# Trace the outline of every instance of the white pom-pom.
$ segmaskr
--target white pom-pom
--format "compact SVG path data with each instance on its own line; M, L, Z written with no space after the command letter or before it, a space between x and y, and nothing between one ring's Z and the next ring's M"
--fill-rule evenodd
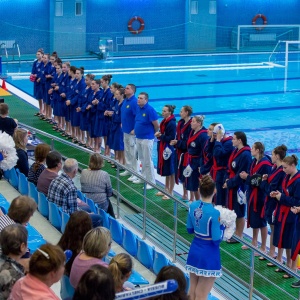
M6 133L4 132L0 132L0 153L1 151L4 155L4 159L0 162L0 168L4 170L4 171L12 169L16 164L18 159L17 152L16 154L15 144L12 137Z
M225 232L224 230L223 240L227 240L231 238L234 233L235 229L235 224L236 218L237 216L235 212L226 208L221 207L223 206L217 205L219 206L215 206L215 210L216 208L220 213L220 223L226 227Z

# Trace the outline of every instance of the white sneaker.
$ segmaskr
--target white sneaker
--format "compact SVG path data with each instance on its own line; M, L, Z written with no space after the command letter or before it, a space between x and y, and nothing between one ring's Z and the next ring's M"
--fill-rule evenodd
M131 175L130 174L130 172L126 170L118 175L123 176Z
M126 180L131 181L132 181L132 182L137 180L138 178L136 176L132 175Z
M146 190L154 189L152 188L154 187L148 184L146 186ZM144 188L143 187L143 189L144 189Z
M140 179L135 179L137 180L132 181L132 183L137 184L145 183Z

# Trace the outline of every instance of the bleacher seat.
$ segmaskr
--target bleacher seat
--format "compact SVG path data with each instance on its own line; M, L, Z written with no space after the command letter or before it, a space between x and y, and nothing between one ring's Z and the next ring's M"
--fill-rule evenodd
M34 199L38 205L38 192L35 185L34 184L34 183L28 181L28 196Z
M30 249L30 253L32 254L42 245L46 244L46 240L45 240L40 236L36 236L28 235L28 248Z
M49 208L48 201L46 197L42 192L38 192L38 209L39 211L44 217L48 219L49 217Z
M9 182L14 188L18 190L19 179L18 176L17 172L15 168L11 168L13 169L9 170Z
M62 211L61 214L62 223L61 224L61 233L64 233L66 225L70 218L70 215Z
M60 291L61 299L65 299L69 298L72 299L75 290L74 289L70 283L69 277L65 275L64 274L60 281L61 283L61 289Z
M84 194L79 190L77 190L77 197L81 200L85 202L86 202L86 198L85 194Z
M98 213L97 209L93 200L89 198L86 198L86 202L89 206L92 212L96 214Z
M123 236L122 227L120 223L115 219L110 216L108 216L110 225L110 230L113 240L120 245L122 245L123 240Z
M21 195L26 195L27 197L28 193L28 181L26 177L23 173L19 173L18 187L18 191L19 191Z
M32 226L28 223L27 222L26 228L28 232L28 236L33 236L37 237L37 236L41 238L43 238L43 236Z
M123 240L122 244L124 249L131 255L135 257L136 257L137 253L137 236L128 229L127 228L123 226Z
M189 289L190 283L190 278L188 273L184 273L187 285L186 286L186 292L187 294Z
M9 181L10 171L11 170L7 170L3 172L4 174L4 178Z
M161 269L161 268L170 264L170 260L165 257L165 255L159 252L157 252L154 248L154 253L153 268L153 272L157 275Z
M48 201L49 209L49 220L52 225L57 229L60 231L61 229L62 220L61 215L59 209L55 203Z
M128 277L128 281L135 285L145 284L149 284L149 281L146 279L140 274L137 271L133 270L132 271L132 272L129 278Z
M152 269L153 263L153 255L154 247L149 246L147 243L138 237L137 239L138 245L137 258L146 268L151 269Z
M98 209L99 213L103 220L103 227L104 227L108 229L110 229L109 214L107 213L102 209Z

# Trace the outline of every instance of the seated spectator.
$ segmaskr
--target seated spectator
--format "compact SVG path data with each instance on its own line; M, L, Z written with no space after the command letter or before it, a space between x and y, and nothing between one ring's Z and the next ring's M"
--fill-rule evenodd
M47 144L42 144L44 143L40 144L39 144L36 146L34 151L35 161L31 166L28 173L28 180L36 185L37 185L37 182L40 175L46 168L44 164L47 156L50 151L50 146Z
M13 286L17 280L24 276L24 269L20 262L22 256L26 253L27 249L27 242L28 234L27 229L23 226L19 224L13 224L9 225L3 229L0 235L0 245L2 252L0 255L0 299L7 299L10 293Z
M61 154L57 151L52 151L50 152L49 152L46 158L46 162L47 168L43 170L39 177L37 181L37 189L40 193L41 192L47 196L49 187L52 180L58 176L58 172L61 170L62 166L62 158Z
M75 291L73 298L73 300L80 300L84 299L95 300L111 300L115 299L115 293L114 282L111 273L107 268L100 265L93 265L90 269L85 272L81 278Z
M76 176L78 169L78 164L77 160L73 159L67 159L64 164L63 169L64 173L55 178L51 183L49 187L48 194L48 200L54 203L58 206L61 207L64 212L71 214L79 209L91 212L90 207L84 202L77 198L77 189L72 179ZM101 226L103 222L101 216L94 214L90 214L91 220L92 218L93 227Z
M104 227L98 227L89 231L84 237L82 246L82 250L75 259L72 266L70 276L70 282L73 287L76 288L82 276L91 266L96 264L108 267L108 264L103 261L103 259L109 251L112 243L110 231Z
M35 201L31 198L27 196L19 196L14 199L13 200L9 208L7 215L4 215L0 216L0 233L6 226L17 223L25 226L33 215L37 208L37 205Z
M0 106L0 131L4 131L5 132L11 136L13 136L15 129L16 127L17 129L17 120L15 119L13 119L8 116L9 114L9 108L7 104L5 103L1 103Z
M17 128L14 132L13 137L18 158L17 164L16 164L15 168L18 168L20 172L24 174L27 178L28 177L29 165L28 161L28 157L26 147L28 140L28 133L25 129L19 128Z
M17 281L14 286L11 294L9 298L11 300L21 300L25 299L36 300L58 300L60 299L50 287L55 283L59 281L63 275L64 271L65 255L61 248L57 246L49 244L45 244L35 251L33 255L31 256L29 266L29 274Z
M133 265L131 257L128 254L124 253L120 253L113 257L110 262L108 267L112 274L114 280L115 290L116 293L122 292L128 290L132 289L135 287L133 285L129 287L128 285L125 285L125 283L130 276L131 274Z
M178 267L174 266L164 266L160 271L158 274L156 279L154 283L157 283L172 279L176 280L178 284L178 288L175 292L168 294L152 297L149 299L154 300L188 300L189 298L186 293L187 283L184 274Z
M83 239L87 232L92 229L92 222L90 217L88 213L84 211L76 211L71 215L69 220L66 225L65 230L58 243L62 250L72 250L72 257L68 261L65 266L65 275L70 276L71 267L75 258L80 252L82 248Z
M86 194L87 197L91 199L102 209L110 214L114 219L115 217L112 205L109 198L112 194L112 187L110 178L109 174L105 171L101 170L103 166L103 159L99 153L95 153L90 156L89 164L89 168L82 171L80 179L81 185L81 191Z

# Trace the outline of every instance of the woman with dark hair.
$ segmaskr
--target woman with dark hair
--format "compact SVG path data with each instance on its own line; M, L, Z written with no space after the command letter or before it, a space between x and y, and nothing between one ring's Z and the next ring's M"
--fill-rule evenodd
M39 144L36 146L34 151L35 161L31 166L28 173L28 180L36 185L37 185L37 182L40 175L46 168L44 164L47 156L50 151L51 150L49 145L47 144L41 143L43 144Z
M263 209L265 201L266 194L264 189L261 185L262 175L270 173L272 166L269 157L264 155L264 145L260 142L255 142L251 149L251 154L254 158L251 164L249 174L243 170L240 174L240 176L244 181L245 179L248 186L247 193L247 201L248 205L247 210L248 214L247 221L247 227L251 227L253 229L252 244L253 246L257 247L259 229L261 233L261 251L266 252L266 244L268 232L267 228L267 224L266 220L264 216ZM248 249L248 247L243 244L242 249Z
M18 158L15 168L18 168L20 172L24 174L27 178L28 176L29 168L28 157L26 148L28 141L28 131L22 128L16 128L14 132L13 137Z
M248 174L252 160L250 147L247 144L247 138L245 132L235 132L233 136L232 143L235 148L230 157L228 163L228 177L222 187L227 189L228 197L228 208L235 211L237 215L236 224L236 230L235 234L242 238L243 231L245 223L245 204L240 198L239 200L237 194L239 190L239 194L244 193L246 189L245 181L240 177L240 173L244 171ZM238 243L234 238L230 238L232 239L227 240L228 243Z
M274 223L275 219L273 215L277 205L277 199L270 197L270 193L277 190L282 191L282 182L285 176L282 165L284 157L286 156L287 148L284 144L276 147L272 152L271 160L272 159L273 166L269 174L264 174L262 178L261 188L265 189L266 195L265 202L263 210L264 216L266 220L270 226L271 231L270 238L269 255L274 258L276 258L275 251L275 247L273 242L274 230ZM283 249L278 249L278 255L282 258L282 253ZM275 265L270 262L266 265L271 267ZM259 260L265 260L265 257L260 257Z
M179 163L185 152L186 154L187 148L187 142L191 129L191 124L192 120L191 116L192 112L192 107L186 105L181 108L180 113L181 120L178 122L176 130L176 138L170 142L170 145L173 145L176 149L176 154L177 158L176 161L176 165L175 180L176 184L179 184L179 181L183 183L185 179L183 175L183 169L179 167ZM188 193L186 189L184 184L182 184L183 188L183 192L182 199L184 200L188 200Z
M60 280L64 273L65 255L60 247L49 244L45 244L38 249L34 252L30 259L29 266L29 273L24 277L23 277L16 282L8 299L12 300L25 299L38 300L42 299L53 300L58 300L60 299L54 292L51 288L52 285Z
M279 202L275 211L275 215L274 236L273 241L274 245L278 247L278 249L286 249L286 266L296 271L296 260L299 250L299 238L300 234L298 230L294 230L298 228L297 223L298 217L295 213L294 207L300 207L300 173L297 169L298 162L298 158L295 154L285 157L283 160L283 170L286 174L286 175L282 183L282 193L278 190L270 192L270 196ZM281 262L283 250L278 252L277 260ZM284 274L282 278L291 278L290 274ZM282 272L281 268L274 270L277 272ZM293 252L290 251L293 247Z
M71 267L76 256L78 255L82 248L82 243L85 235L88 231L92 229L92 222L90 217L88 213L84 211L76 211L71 215L69 220L66 225L65 230L58 243L58 245L64 250L72 250L72 257L68 261L65 266L65 275L70 276Z
M75 300L80 300L84 299L93 300L111 300L115 299L115 292L114 281L111 273L106 267L99 265L94 265L84 273L79 282L72 299Z
M190 284L189 295L191 300L200 299L207 299L209 293L213 286L216 277L220 277L222 274L221 269L220 250L219 245L222 239L222 234L220 220L220 212L213 207L212 201L215 191L215 183L209 175L204 175L200 181L200 191L201 199L192 203L189 208L187 224L187 230L190 234L194 233L195 235L190 248L185 269L190 272Z
M174 280L178 283L178 287L177 290L171 293L158 296L156 296L149 299L153 300L188 300L189 298L187 294L186 295L187 284L186 279L183 272L177 267L175 266L164 266L157 275L157 276L154 283L156 284L168 280Z
M37 77L40 75L41 69L43 63L42 60L44 52L42 48L40 48L39 50L38 48L36 55L36 59L33 64L31 74L32 81L34 82L34 97L38 100L39 106L39 112L34 115L36 116L42 116L44 112L42 95L42 86L40 80L36 80L40 77Z
M160 175L165 177L165 191L172 195L175 183L175 157L174 146L171 145L170 142L175 139L176 131L176 120L174 114L174 109L177 107L173 105L164 105L162 112L163 119L160 124L160 131L156 132L155 135L158 139L157 148L158 153L157 172ZM157 196L162 196L162 200L166 200L170 199L168 196L161 192L156 193Z

